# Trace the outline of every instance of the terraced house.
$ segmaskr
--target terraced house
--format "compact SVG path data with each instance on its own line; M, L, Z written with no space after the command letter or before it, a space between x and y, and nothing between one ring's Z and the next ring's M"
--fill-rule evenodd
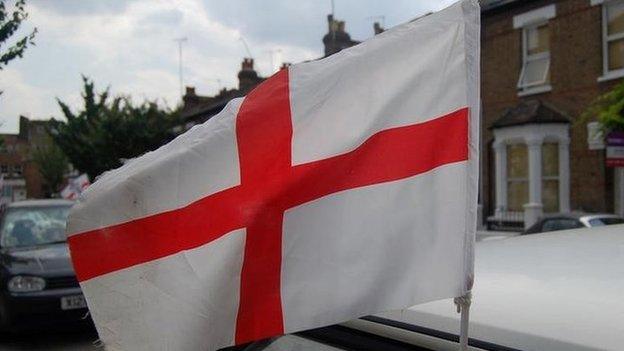
M624 0L527 0L521 1L499 0L482 2L482 112L483 144L481 200L485 221L492 226L529 226L543 213L566 212L571 210L624 213L624 173L621 168L606 168L604 144L594 121L579 118L594 99L610 89L624 77Z
M606 168L604 143L595 121L579 118L596 97L612 88L624 77L624 0L482 0L482 159L480 197L482 225L498 228L520 229L530 225L544 213L576 211L624 213L624 173L621 168ZM244 59L239 75L239 89L224 89L215 97L198 96L192 87L187 88L183 113L186 125L181 130L206 120L219 111L231 98L242 96L263 80L253 68L253 59ZM328 32L323 38L325 57L357 44L345 30L345 23L328 16ZM375 24L374 35L384 29Z

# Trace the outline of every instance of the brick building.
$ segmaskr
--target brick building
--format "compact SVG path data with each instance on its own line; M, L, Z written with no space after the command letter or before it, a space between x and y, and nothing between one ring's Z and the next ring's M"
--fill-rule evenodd
M46 121L33 120L32 121L25 117L21 116L19 122L19 132L16 134L0 134L3 141L0 151L0 171L3 177L2 195L0 198L0 204L4 204L29 198L38 198L43 197L43 180L36 165L31 158L31 150L46 144L49 137L46 131Z
M222 89L216 96L203 96L197 95L194 87L186 87L186 92L183 98L183 107L181 113L183 125L178 127L178 133L187 130L194 125L204 122L214 115L221 111L231 99L244 96L252 89L267 78L258 75L254 68L254 59L245 57L241 64L241 69L238 74L239 84L238 88L234 89ZM360 42L352 40L345 28L345 22L334 19L333 15L328 15L328 32L322 39L324 46L324 57L331 55L345 48L350 47ZM373 29L375 34L379 34L384 30L379 23L374 23ZM283 64L282 68L286 67L289 64Z
M605 167L605 151L600 138L588 135L588 130L596 130L596 122L582 121L580 117L594 98L610 89L624 77L624 0L482 0L482 158L480 196L483 223L520 228L530 224L543 213L572 211L615 212L624 215L624 171ZM242 64L238 89L223 90L215 97L199 97L190 86L184 98L184 116L188 127L206 120L221 110L231 98L243 95L262 80L253 69L253 60L245 59ZM330 15L328 19L328 32L323 38L325 57L356 44L345 30L345 22L336 20ZM375 34L384 30L375 23Z
M543 213L574 210L623 213L624 176L623 171L605 167L605 152L592 134L588 137L588 129L594 129L596 125L580 118L592 100L618 83L624 74L624 0L529 0L521 1L500 0L496 1L482 1L482 136L482 174L481 201L484 213L491 224L504 220L527 226Z

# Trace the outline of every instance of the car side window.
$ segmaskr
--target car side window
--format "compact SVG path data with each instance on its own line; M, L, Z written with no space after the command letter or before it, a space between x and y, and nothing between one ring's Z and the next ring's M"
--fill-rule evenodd
M551 219L545 220L542 227L542 231L545 232L553 231L570 229L582 227L582 224L578 220L574 219L560 218L555 219Z

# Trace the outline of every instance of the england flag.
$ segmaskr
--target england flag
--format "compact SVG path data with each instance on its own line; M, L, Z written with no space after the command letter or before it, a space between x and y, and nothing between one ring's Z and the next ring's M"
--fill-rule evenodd
M104 175L84 192L70 213L68 236L75 269L102 341L112 350L209 350L336 323L387 310L398 309L428 301L465 295L471 288L473 277L473 248L476 223L479 111L479 9L477 0L464 0L446 9L386 31L365 42L324 59L297 64L275 74L243 98L232 100L222 112L162 147Z

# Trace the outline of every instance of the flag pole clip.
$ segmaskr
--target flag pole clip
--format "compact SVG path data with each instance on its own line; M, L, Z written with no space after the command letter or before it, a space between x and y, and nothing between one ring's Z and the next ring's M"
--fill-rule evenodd
M454 302L457 308L457 312L461 313L460 320L460 330L459 351L468 351L468 334L469 316L469 312L472 298L472 294L469 290L465 295L458 297L454 298Z

